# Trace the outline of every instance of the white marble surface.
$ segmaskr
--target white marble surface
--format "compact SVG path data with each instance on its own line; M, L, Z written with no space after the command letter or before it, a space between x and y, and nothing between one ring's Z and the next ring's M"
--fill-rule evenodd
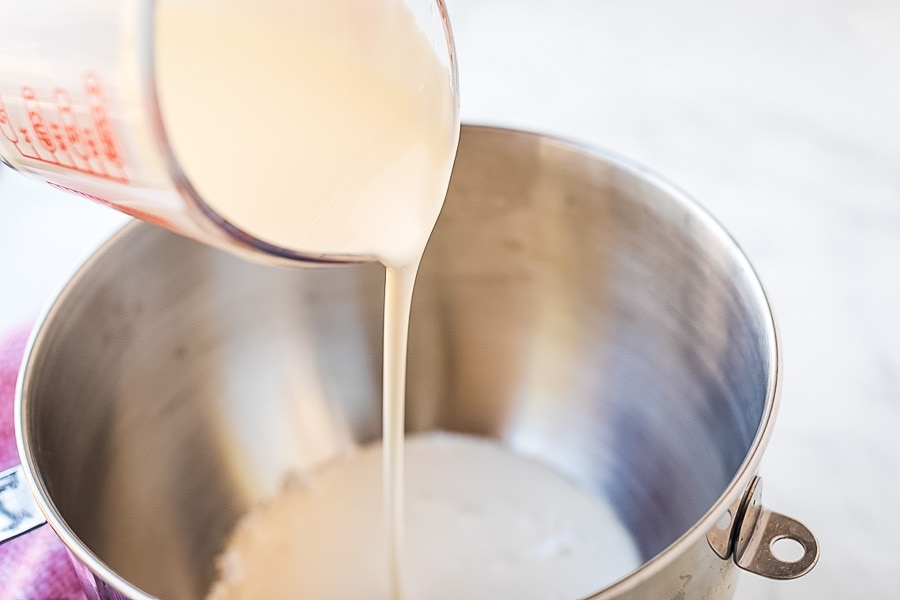
M900 196L900 3L895 0L678 0L447 0L457 39L464 120L538 130L613 149L656 170L695 196L731 231L756 266L776 311L783 340L785 377L781 413L762 467L765 505L805 521L819 537L823 554L817 569L794 582L771 582L745 574L737 599L895 598L900 592L900 520L894 511L900 503ZM124 219L104 208L55 192L0 168L0 330L31 319L88 251Z

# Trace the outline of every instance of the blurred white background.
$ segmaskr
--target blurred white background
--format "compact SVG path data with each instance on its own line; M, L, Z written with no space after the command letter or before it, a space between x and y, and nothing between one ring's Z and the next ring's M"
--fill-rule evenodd
M744 574L736 597L740 599L896 598L900 590L900 522L894 513L900 502L900 152L900 3L895 0L680 0L446 0L457 39L463 121L538 130L610 149L651 167L693 195L722 222L748 254L764 282L779 321L784 353L784 389L776 430L762 466L765 506L803 520L819 537L822 554L818 568L794 582L772 582ZM91 249L126 219L110 210L30 181L0 166L0 331L29 322Z

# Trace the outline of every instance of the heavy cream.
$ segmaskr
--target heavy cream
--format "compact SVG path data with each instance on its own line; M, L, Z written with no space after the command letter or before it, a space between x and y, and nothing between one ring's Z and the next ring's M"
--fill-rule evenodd
M516 455L493 441L459 434L433 433L409 437L406 444L404 597L414 600L504 599L573 600L586 597L641 564L631 538L605 501L580 489L542 464ZM385 541L379 508L366 500L377 497L381 483L380 446L373 445L324 470L304 487L286 491L252 513L238 526L219 565L221 576L209 600L257 600L262 598L351 600L385 598L390 595L381 550Z
M182 169L204 202L233 225L268 243L317 255L354 256L400 267L417 263L443 203L458 136L457 104L447 57L442 61L409 9L401 0L256 1L160 0L156 15L156 83L167 135Z

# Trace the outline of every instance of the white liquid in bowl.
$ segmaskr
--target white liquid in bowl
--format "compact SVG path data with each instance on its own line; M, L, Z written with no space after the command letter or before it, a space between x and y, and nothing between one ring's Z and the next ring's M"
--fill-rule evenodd
M406 438L404 593L410 600L504 599L576 600L585 597L639 566L641 561L630 536L604 500L579 489L543 465L517 455L490 440L457 434L433 433ZM306 599L355 600L389 598L384 548L385 538L379 500L381 492L380 445L364 447L343 462L325 469L304 487L287 491L248 516L238 527L220 563L222 577L210 595L211 600Z

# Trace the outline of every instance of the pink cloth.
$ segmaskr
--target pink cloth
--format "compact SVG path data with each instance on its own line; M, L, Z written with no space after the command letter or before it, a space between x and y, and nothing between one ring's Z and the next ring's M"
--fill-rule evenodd
M0 546L0 600L84 600L85 596L81 588L66 549L54 532L47 524ZM0 472L14 466L19 462L15 441L13 403L17 374L28 335L28 329L23 328L0 342Z

